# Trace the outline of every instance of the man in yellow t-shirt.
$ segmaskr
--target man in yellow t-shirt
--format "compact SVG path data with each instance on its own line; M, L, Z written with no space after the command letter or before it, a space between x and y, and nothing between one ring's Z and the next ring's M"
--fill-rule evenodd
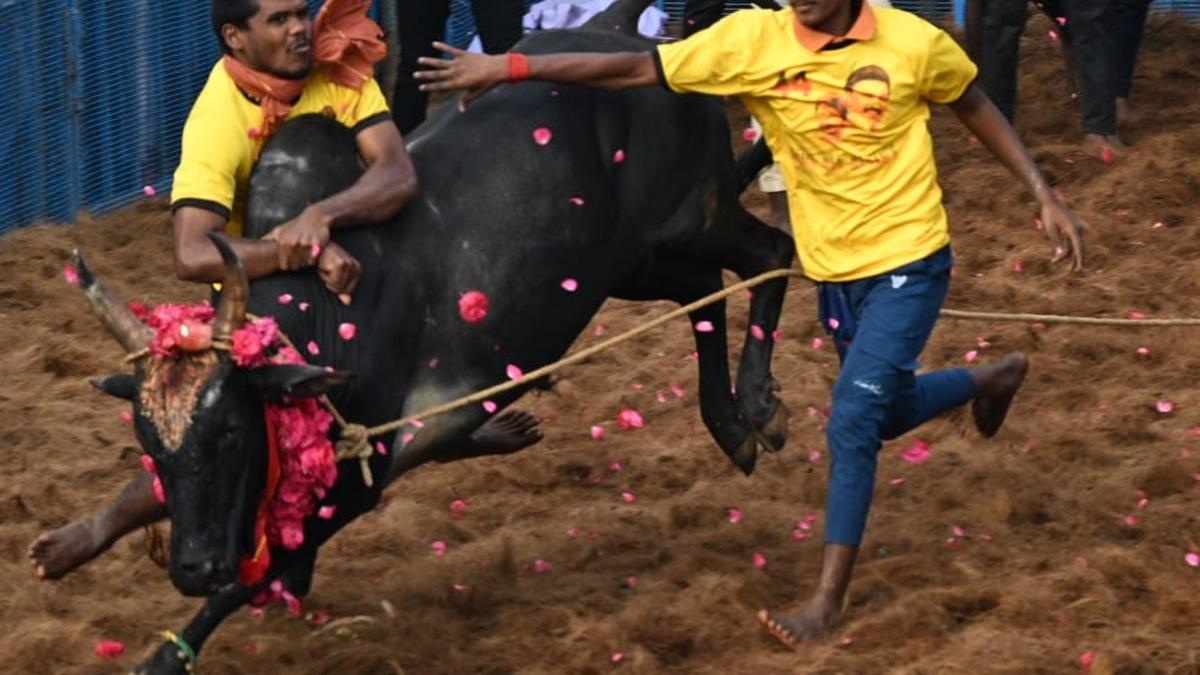
M787 183L795 242L806 273L818 281L821 321L834 336L843 367L834 389L827 438L831 457L822 576L811 600L801 611L783 616L760 611L761 623L787 645L822 635L838 622L871 502L880 439L897 437L944 411L971 401L976 426L985 437L997 432L1028 367L1024 354L1010 354L994 365L916 374L917 362L947 292L951 265L948 230L927 123L931 103L947 104L965 126L1038 198L1047 232L1056 246L1054 260L1070 258L1073 270L1083 266L1080 224L1057 198L1002 115L974 83L977 68L945 32L915 16L895 9L873 9L861 0L790 0L790 10L740 10L690 38L641 53L474 56L441 44L452 60L422 59L427 91L466 89L461 107L499 83L527 78L615 90L659 84L676 91L738 97L763 126L765 139Z

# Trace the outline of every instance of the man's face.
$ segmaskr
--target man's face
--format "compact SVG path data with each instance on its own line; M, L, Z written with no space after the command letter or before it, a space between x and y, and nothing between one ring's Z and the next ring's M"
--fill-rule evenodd
M249 67L288 79L298 79L307 75L311 67L311 43L312 23L305 0L259 0L259 11L249 19L245 29L227 25L225 38L235 55Z
M850 0L788 0L798 20L807 27L819 29L824 25L843 7L849 4Z

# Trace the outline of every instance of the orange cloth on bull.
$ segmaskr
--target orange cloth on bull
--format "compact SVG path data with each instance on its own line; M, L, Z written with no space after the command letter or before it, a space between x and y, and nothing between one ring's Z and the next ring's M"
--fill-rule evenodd
M361 0L327 0L318 13L314 21L312 46L313 68L324 67L331 82L358 90L373 77L373 65L386 56L386 44L382 39L382 29L366 15L371 3ZM258 135L265 142L287 118L294 101L301 95L309 79L285 79L249 67L228 54L223 59L226 71L242 91L260 102L263 113L263 123Z

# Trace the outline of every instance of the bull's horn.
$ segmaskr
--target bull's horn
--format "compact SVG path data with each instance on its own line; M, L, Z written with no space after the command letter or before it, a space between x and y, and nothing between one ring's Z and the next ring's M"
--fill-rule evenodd
M117 298L100 282L96 279L86 264L80 252L76 249L73 253L74 263L79 279L79 284L92 307L105 325L117 340L129 354L146 348L155 333L140 321L127 306Z
M213 340L229 340L233 332L241 327L245 320L248 294L248 279L242 263L222 233L211 231L207 235L220 252L224 265L224 275L213 328Z

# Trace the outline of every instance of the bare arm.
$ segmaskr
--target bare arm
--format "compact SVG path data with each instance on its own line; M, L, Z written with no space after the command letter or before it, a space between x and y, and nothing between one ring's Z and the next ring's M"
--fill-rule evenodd
M175 268L178 277L184 281L207 282L217 282L223 278L223 264L218 250L206 236L208 232L221 230L225 224L225 218L217 213L193 206L181 206L173 214L173 248ZM273 241L243 239L239 237L230 237L229 242L243 263L248 276L252 279L270 275L278 271L278 245Z
M1084 255L1082 236L1082 226L1075 215L1063 205L1030 157L1015 131L978 85L971 85L963 97L948 105L964 126L974 134L980 141L1040 202L1046 232L1055 246L1054 262L1071 257L1073 270L1077 271L1083 269Z
M610 90L620 90L656 84L660 81L651 52L618 52L614 53L568 53L525 57L529 67L528 79L587 86ZM427 69L415 72L415 78L426 81L420 88L424 91L444 91L467 90L460 103L460 109L464 109L467 104L493 87L509 80L509 55L490 55L472 54L436 41L434 46L452 56L450 60L422 57L418 62Z

